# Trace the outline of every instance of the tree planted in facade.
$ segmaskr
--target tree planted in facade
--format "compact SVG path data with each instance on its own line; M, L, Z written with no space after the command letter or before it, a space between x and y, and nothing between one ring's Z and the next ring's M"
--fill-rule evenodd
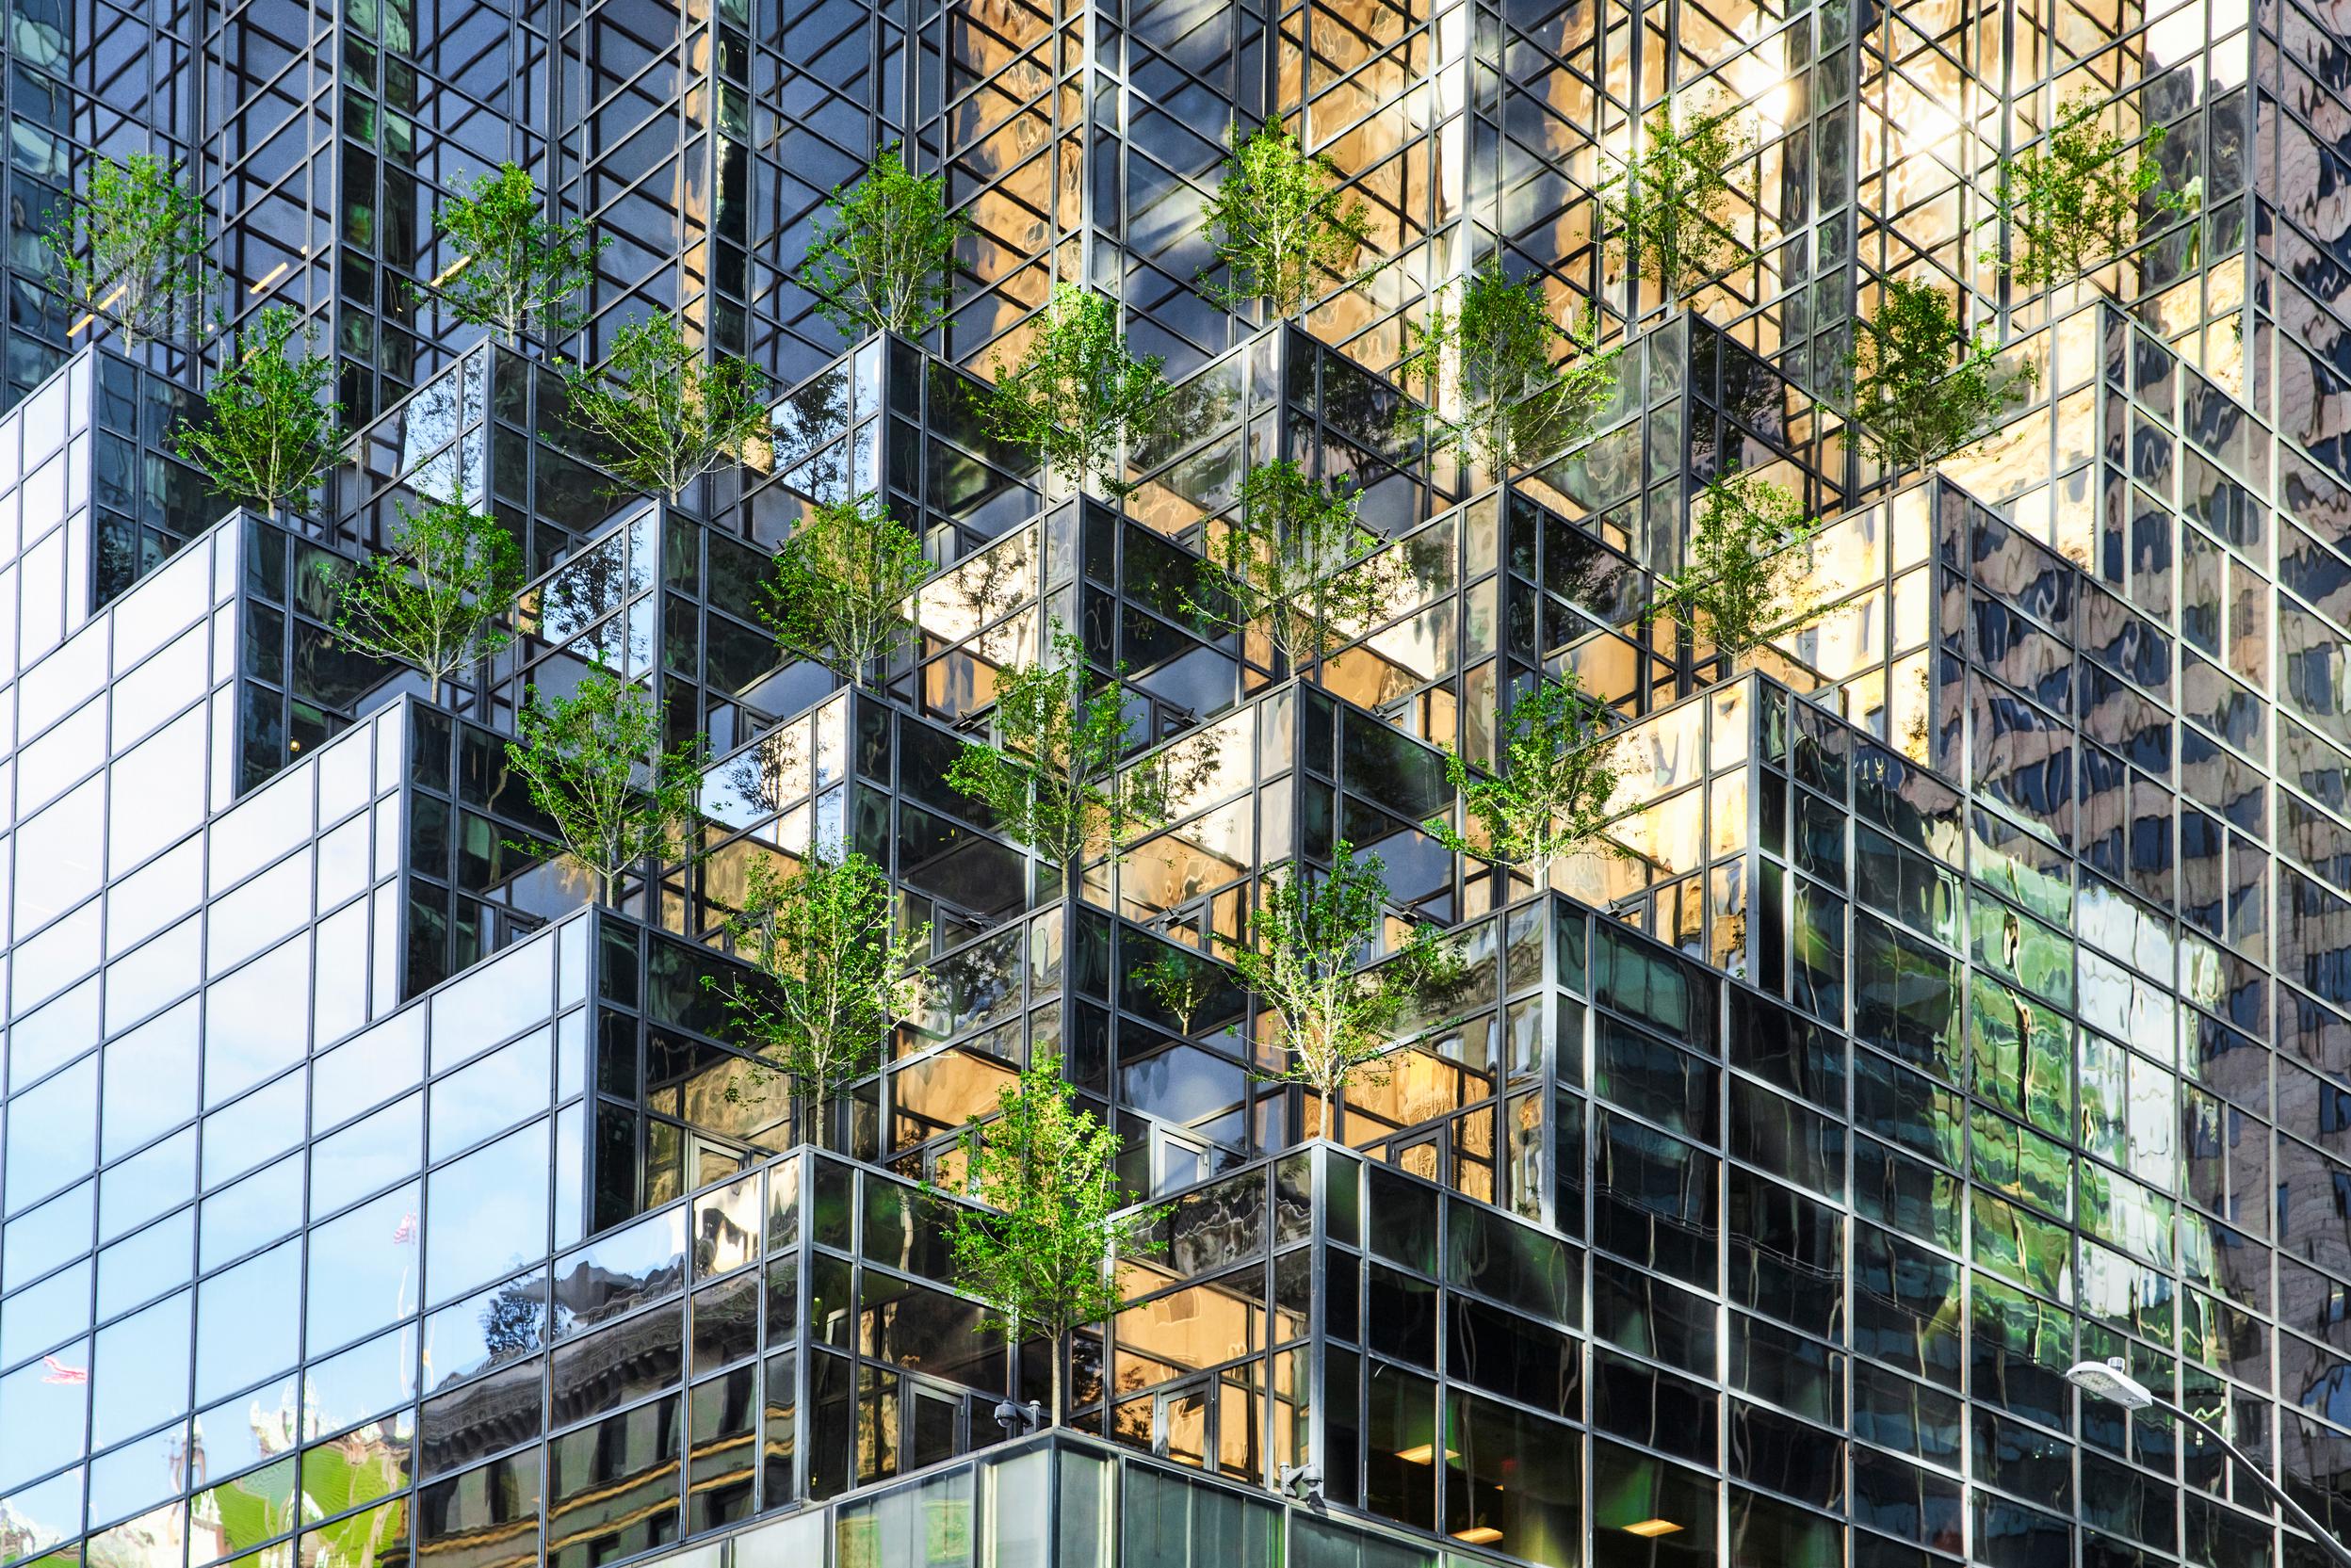
M592 224L585 218L563 220L550 218L536 182L519 166L510 163L475 180L466 192L441 204L434 216L441 242L457 256L434 283L457 320L494 328L511 347L520 348L525 333L535 328L540 338L550 342L569 335L584 324L589 315L578 299L594 281L596 261L610 238L592 238Z
M1378 856L1358 860L1343 839L1335 846L1333 869L1327 874L1306 874L1293 863L1266 877L1259 908L1251 915L1243 942L1232 947L1231 960L1240 984L1281 1016L1291 1063L1272 1079L1300 1083L1317 1095L1322 1134L1331 1133L1331 1105L1354 1076L1379 1077L1392 1031L1409 1003L1443 982L1459 961L1449 960L1436 946L1435 928L1421 925L1398 955L1370 970L1358 969L1355 962L1383 930L1388 894Z
M1629 159L1621 177L1602 194L1606 219L1616 231L1628 269L1655 283L1668 308L1686 299L1754 254L1735 229L1740 195L1731 171L1754 152L1754 137L1741 121L1738 106L1712 98L1684 123L1678 122L1676 102L1670 98L1643 121L1643 151Z
M1687 563L1660 585L1657 605L1713 646L1727 666L1763 642L1804 622L1816 606L1808 575L1820 525L1787 489L1752 474L1717 475L1709 484L1695 506Z
M995 743L967 742L948 771L949 784L987 806L1002 832L1072 875L1095 843L1114 848L1127 833L1161 821L1169 790L1164 768L1149 765L1121 769L1132 728L1125 711L1128 694L1120 679L1096 685L1079 639L1066 633L1054 635L1052 662L1012 668L999 676L995 703Z
M1133 356L1117 326L1117 305L1106 296L1074 284L1058 285L1017 363L996 360L997 383L982 399L981 412L996 438L1037 452L1043 464L1076 485L1097 483L1116 492L1123 443L1149 428L1170 396L1160 356Z
M1417 432L1433 445L1452 445L1463 458L1499 473L1588 437L1614 395L1619 349L1599 350L1596 321L1570 332L1552 321L1534 283L1515 282L1491 259L1461 283L1453 304L1436 303L1426 322L1413 327L1415 346L1399 368L1407 379L1419 380L1426 409L1410 416ZM1563 344L1577 350L1573 359L1563 363L1558 356Z
M512 637L500 621L526 581L520 551L510 532L495 519L456 500L433 499L415 511L402 504L391 548L349 568L336 582L332 624L339 641L359 653L413 665L428 678L430 701L439 702L444 682L461 669L509 645Z
M193 321L212 283L202 203L181 181L179 169L160 156L136 153L121 162L100 155L89 165L83 191L69 197L65 212L42 238L64 289L89 316L114 326L125 351L135 350L141 342L168 336L185 321Z
M836 859L815 853L790 875L782 875L766 856L750 863L739 913L726 921L736 954L758 971L756 980L726 986L707 976L704 983L722 997L730 1016L734 1040L754 1057L753 1074L777 1069L789 1078L816 1128L815 1141L825 1144L826 1107L836 1091L878 1064L892 1028L919 1007L920 986L910 972L928 948L929 927L907 929L896 918L894 895L884 869L853 850Z
M1167 1208L1128 1208L1115 1168L1121 1141L1102 1119L1078 1104L1055 1055L1039 1051L1014 1083L1000 1091L996 1117L965 1127L960 1144L962 1173L955 1191L985 1207L943 1204L957 1288L985 1305L988 1323L1013 1345L1041 1334L1051 1348L1051 1423L1058 1425L1065 1414L1065 1339L1074 1330L1111 1317L1124 1305L1113 1263L1117 1255L1148 1255L1161 1245L1150 1234Z
M1856 342L1844 364L1851 380L1851 398L1840 411L1858 429L1869 455L1886 471L1932 465L1982 436L2006 405L2012 389L2035 378L2031 365L2004 373L1997 364L1991 345L1981 333L1970 335L1958 317L1950 293L1928 284L1890 278L1884 281L1879 303L1868 318L1856 320Z
M1611 726L1607 705L1584 690L1573 669L1541 680L1515 701L1501 720L1500 742L1502 768L1494 775L1474 774L1458 753L1447 754L1448 780L1462 800L1464 821L1477 825L1481 841L1474 842L1444 816L1430 818L1423 830L1456 853L1473 853L1512 867L1543 887L1555 860L1600 838L1620 774L1608 737Z
M2044 143L2004 162L1995 199L2000 215L2010 227L2012 253L2005 265L2014 276L2035 287L2067 284L2127 251L2136 243L2143 215L2180 215L2193 210L2196 200L2190 191L2158 191L2163 176L2158 157L2167 135L2162 126L2149 126L2133 157L2122 137L2101 127L2103 104L2100 94L2089 89L2066 101ZM1985 251L1982 260L1998 266L2002 260L1996 248Z
M1230 310L1262 297L1281 319L1297 315L1326 276L1344 285L1370 237L1365 204L1342 192L1338 170L1325 155L1306 154L1291 132L1271 121L1244 139L1236 136L1218 190L1204 205L1204 225L1235 283L1228 286L1209 285L1208 294Z
M530 800L555 823L559 844L526 843L514 847L538 856L568 851L594 877L598 901L612 905L620 875L649 857L665 861L681 858L690 845L702 779L703 752L699 743L664 750L661 707L637 685L600 666L587 672L570 697L546 698L534 686L517 716L517 739L506 744L507 762L525 782Z
M1221 987L1222 978L1217 968L1203 957L1181 949L1166 947L1133 971L1133 978L1142 989L1167 1009L1176 1021L1179 1034L1192 1035L1193 1018Z
M816 299L818 313L848 337L883 331L916 338L944 320L951 296L955 246L971 227L967 218L948 209L944 174L917 177L907 166L899 142L884 148L856 183L835 187L798 278Z
M901 647L910 634L909 608L931 569L918 538L893 518L879 498L869 493L846 501L822 503L786 541L776 555L772 577L758 590L757 609L786 653L824 665L856 685L865 682L875 666Z
M1246 473L1240 489L1238 515L1210 535L1202 594L1188 599L1189 608L1201 619L1240 628L1261 623L1271 643L1295 669L1320 659L1346 639L1384 619L1400 596L1405 575L1398 559L1376 557L1386 542L1357 521L1357 493L1306 477L1297 462L1285 459L1257 464Z
M708 359L688 342L673 316L656 315L622 330L602 367L566 366L562 377L574 424L604 443L606 466L630 485L679 500L688 487L725 458L738 458L768 427L766 378L741 358L722 353Z
M204 396L206 413L201 420L183 421L174 433L174 449L206 475L215 493L271 512L310 492L337 461L348 436L341 423L342 406L327 397L335 372L332 359L308 352L309 331L298 310L272 305L236 332ZM299 333L303 352L288 354Z

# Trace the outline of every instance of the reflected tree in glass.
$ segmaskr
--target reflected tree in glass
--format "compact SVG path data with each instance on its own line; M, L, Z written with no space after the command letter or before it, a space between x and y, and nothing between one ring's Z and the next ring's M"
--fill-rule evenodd
M174 433L175 450L204 472L215 493L272 513L298 498L304 499L337 461L348 436L341 423L342 405L327 397L335 372L332 358L309 352L310 333L300 313L287 306L271 306L238 331L204 396L204 417L182 422ZM302 352L289 353L299 335Z
M1151 427L1170 395L1159 357L1132 355L1117 327L1118 307L1109 297L1075 284L1062 284L1031 324L1031 334L1018 362L995 361L996 385L982 396L981 412L993 437L1037 453L1042 463L1076 486L1099 485L1117 493L1122 444Z
M495 654L513 639L502 620L525 581L519 548L503 525L460 501L437 499L413 511L402 503L391 549L349 568L337 578L332 623L340 642L361 653L413 665L428 677L430 700L438 703L444 681L472 661Z
M834 187L798 279L816 297L818 313L847 336L884 331L916 338L944 319L951 295L955 247L971 226L966 217L948 211L945 175L917 176L907 167L900 142L884 149L854 185Z
M1475 854L1503 864L1543 887L1555 860L1593 843L1609 844L1602 834L1620 774L1608 736L1611 726L1608 705L1583 688L1571 668L1537 683L1514 702L1500 723L1501 771L1491 776L1474 772L1457 753L1447 753L1448 781L1461 798L1463 820L1475 828L1474 838L1442 816L1429 819L1423 829L1454 852Z
M1603 191L1603 206L1629 271L1654 283L1668 308L1686 299L1728 272L1752 261L1755 253L1735 230L1741 198L1731 171L1754 152L1754 137L1739 121L1739 107L1717 93L1685 118L1670 97L1642 121L1644 150L1629 159L1622 175Z
M1970 334L1958 316L1950 292L1926 284L1891 277L1883 281L1879 303L1867 318L1856 321L1856 343L1845 362L1852 395L1839 410L1859 431L1868 454L1886 471L1929 467L1983 436L2006 407L2012 395L2038 379L2030 363L2009 371L1998 365L1991 344L1982 333Z
M1055 1054L1040 1049L1014 1083L1001 1090L994 1117L967 1125L959 1143L962 1172L953 1191L982 1205L944 1204L957 1288L986 1305L989 1321L1013 1344L1042 1334L1051 1347L1051 1423L1061 1424L1066 1405L1064 1341L1073 1329L1109 1317L1122 1306L1113 1256L1148 1254L1162 1245L1149 1234L1168 1211L1164 1208L1129 1209L1115 1170L1121 1140L1103 1120L1079 1105Z
M658 314L622 330L601 368L567 365L562 372L572 422L600 443L602 464L634 487L682 500L686 488L726 458L740 458L768 428L767 383L759 372L739 357L722 353L710 359L687 342L674 317Z
M1491 258L1433 306L1427 321L1413 326L1414 348L1398 367L1407 385L1416 385L1425 407L1405 411L1406 432L1436 447L1452 446L1463 459L1500 473L1588 437L1615 396L1619 349L1599 349L1597 318L1571 332L1552 320L1534 283L1515 282Z
M2184 215L2196 208L2198 182L2180 191L2158 191L2163 177L2159 156L2167 136L2163 126L2149 126L2132 156L2122 137L2102 128L2103 95L2090 89L2067 100L2045 141L2006 161L1996 193L1998 212L2010 230L2012 253L2004 264L2014 276L2035 287L2068 283L2129 251L2137 241L2143 218ZM1980 256L1987 264L2003 265L1996 246Z
M67 294L91 317L115 326L125 352L173 331L183 321L193 322L216 276L205 258L207 248L203 203L185 186L178 167L154 154L135 154L121 162L99 154L90 161L83 190L70 196L57 224L42 235L56 276Z
M582 678L573 695L549 700L533 686L517 717L518 739L506 744L506 759L525 783L531 801L553 821L560 843L520 842L511 847L541 857L567 851L594 876L598 901L612 905L621 873L650 857L664 863L683 857L690 846L702 777L703 750L699 742L664 750L661 707L640 688L599 665Z
M896 917L894 895L882 866L853 850L837 860L815 853L790 875L780 874L771 859L759 855L749 864L739 913L726 921L735 952L757 973L733 985L706 976L704 984L722 997L729 1014L735 1042L754 1056L754 1084L769 1067L783 1072L804 1101L803 1116L815 1124L814 1141L825 1146L830 1100L839 1088L874 1068L891 1029L919 1006L920 986L910 972L928 948L929 927L908 928Z
M1392 1030L1409 1004L1443 989L1460 964L1440 947L1435 927L1418 926L1402 950L1373 969L1357 967L1386 928L1388 893L1379 857L1356 858L1348 841L1335 845L1333 870L1319 876L1293 863L1270 872L1241 943L1230 945L1231 961L1241 986L1280 1015L1290 1065L1272 1079L1301 1084L1317 1096L1321 1136L1332 1136L1332 1105L1352 1078L1382 1079Z
M1817 606L1809 576L1820 525L1787 489L1751 473L1731 473L1711 479L1694 510L1688 560L1682 569L1659 584L1658 607L1689 627L1694 636L1711 644L1727 669L1755 647L1803 623Z
M576 299L594 280L596 261L610 238L592 239L592 224L585 217L565 221L549 218L537 183L519 166L509 163L478 178L466 192L443 203L434 214L440 241L457 256L432 283L458 321L492 327L516 349L532 328L549 343L577 331L589 315Z
M919 539L896 520L878 497L869 493L849 501L819 503L778 550L771 578L760 588L756 606L785 653L822 664L854 684L862 684L908 639L917 592L931 571Z
M1064 631L1052 638L1053 662L1013 668L997 677L994 743L967 742L948 770L949 784L987 806L1000 831L1070 874L1096 846L1111 848L1131 832L1159 824L1177 784L1166 767L1149 762L1121 770L1133 726L1127 716L1128 690L1119 679L1097 685L1087 664L1081 641Z
M1204 203L1203 224L1234 282L1230 286L1208 283L1207 292L1226 309L1239 309L1253 299L1264 298L1279 318L1294 317L1323 286L1343 286L1351 281L1359 254L1371 242L1365 205L1341 192L1338 172L1328 157L1305 153L1290 131L1270 122L1246 138L1236 137L1217 191Z
M1191 597L1187 607L1201 621L1240 629L1257 624L1293 670L1314 662L1386 618L1401 595L1407 576L1400 554L1378 555L1384 541L1358 522L1355 492L1307 477L1296 462L1286 459L1257 464L1246 473L1240 489L1237 517L1211 527L1202 594Z

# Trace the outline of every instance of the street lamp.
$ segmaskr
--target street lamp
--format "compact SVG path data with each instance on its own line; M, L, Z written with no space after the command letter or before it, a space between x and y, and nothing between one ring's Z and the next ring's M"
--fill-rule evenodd
M2117 1358L2103 1362L2086 1361L2075 1365L2065 1373L2067 1381L2092 1398L2116 1405L2127 1412L2153 1409L2182 1424L2217 1446L2238 1463L2294 1524L2321 1544L2336 1562L2351 1568L2351 1550L2299 1506L2280 1486L2271 1480L2264 1467L2245 1454L2213 1427L2181 1407L2162 1399L2128 1373L2125 1361Z

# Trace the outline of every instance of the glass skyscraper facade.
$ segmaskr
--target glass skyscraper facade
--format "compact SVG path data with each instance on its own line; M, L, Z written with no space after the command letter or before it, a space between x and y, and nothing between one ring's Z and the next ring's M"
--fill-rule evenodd
M49 1568L2298 1568L2329 1560L2229 1457L2161 1415L2083 1399L2063 1373L2105 1358L2215 1427L2331 1530L2351 1535L2351 14L2301 0L258 0L210 8L10 0L0 510L0 1561ZM205 206L224 319L285 303L308 315L356 434L315 510L230 511L169 441L220 360L217 328L124 351L54 290L40 237L99 154L174 159ZM1068 1425L1035 1433L1006 1405L1046 1397L1055 1348L1005 1342L956 1285L938 1210L958 1134L1046 1052L1124 1140L1119 1171L1164 1246L1116 1264L1126 1305L1067 1343ZM1441 927L1460 972L1328 1115L1280 1070L1280 1020L1226 982L1180 1017L1140 978L1155 958L1237 939L1276 869L1329 866L1341 842L1382 858L1394 919ZM920 1005L870 1072L819 1111L745 1059L720 998L749 868L851 848L878 862L925 949ZM1128 684L1135 760L1184 780L1162 821L1066 871L1022 848L946 773L1058 628ZM639 683L712 752L691 860L640 866L599 906L506 756L527 691L567 692L597 663ZM1620 353L1591 432L1494 472L1412 435L1414 330L1489 258ZM1252 465L1280 456L1354 490L1399 591L1308 669L1195 612L1206 548ZM442 693L337 641L334 583L418 495L462 497L503 522L527 563L510 646ZM653 312L771 382L768 435L674 498L628 493L567 424L558 357L592 362ZM1514 693L1565 669L1613 710L1613 824L1536 885L1428 832L1461 813L1445 753L1489 764ZM1108 294L1133 349L1164 358L1174 412L1127 443L1118 486L1074 489L988 431L980 401L1061 283ZM1873 464L1835 409L1856 327L1893 278L1934 284L2029 382L1977 441L1925 471ZM872 493L922 539L915 640L866 688L780 655L757 610L771 552L822 504ZM1361 269L1284 321L1227 305L1203 216L1233 133L1273 119L1328 159L1370 226ZM827 193L895 142L966 218L946 320L921 339L842 337L796 277ZM607 239L572 339L511 346L449 317L435 208L505 160ZM1765 474L1821 518L1799 624L1727 661L1657 609L1709 479ZM1630 272L1604 201L1661 105L1708 102L1741 117L1732 267L1684 299ZM2023 283L1999 183L2084 100L2187 208L2143 203L2137 244L2076 283Z

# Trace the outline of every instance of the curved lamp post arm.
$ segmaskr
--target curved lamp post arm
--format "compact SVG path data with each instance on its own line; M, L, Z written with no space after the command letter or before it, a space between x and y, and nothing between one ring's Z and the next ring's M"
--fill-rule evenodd
M2284 1515L2313 1539L2337 1563L2351 1568L2351 1550L2292 1498L2285 1489L2270 1479L2265 1467L2240 1450L2215 1428L2179 1406L2158 1398L2151 1400L2149 1407L2180 1422L2215 1445L2239 1464L2278 1506Z

